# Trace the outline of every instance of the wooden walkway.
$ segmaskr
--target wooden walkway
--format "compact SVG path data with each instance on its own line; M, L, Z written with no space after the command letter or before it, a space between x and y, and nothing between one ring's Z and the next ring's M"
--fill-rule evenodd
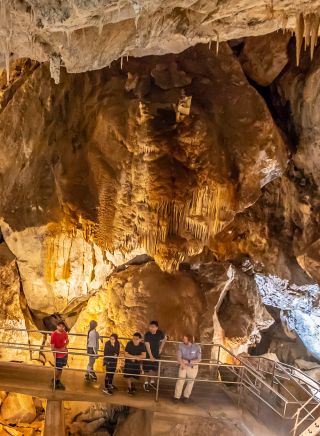
M192 403L188 404L180 403L176 405L172 402L175 385L174 381L160 380L159 401L155 402L155 390L148 393L143 391L142 385L138 385L138 392L132 397L127 395L125 383L121 375L116 376L115 383L119 388L112 397L102 393L104 374L98 374L98 382L88 383L84 381L84 372L64 369L62 380L66 387L65 391L53 390L50 384L53 374L52 368L10 362L0 362L0 390L30 395L49 400L64 401L104 402L116 405L125 405L131 407L160 413L189 415L210 418L221 417L238 420L240 416L239 410L236 406L218 385L211 383L195 382L192 398Z

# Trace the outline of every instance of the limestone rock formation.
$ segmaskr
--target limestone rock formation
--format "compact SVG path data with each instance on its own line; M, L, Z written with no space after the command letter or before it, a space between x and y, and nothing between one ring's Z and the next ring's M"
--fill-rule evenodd
M25 304L20 293L21 284L15 258L5 243L1 243L0 246L0 307L0 359L5 356L6 359L23 360L28 359L28 353L23 350L16 350L10 349L10 343L14 341L21 343L28 343L28 336L25 332L5 330L2 329L22 329L26 328L25 317L23 310Z
M1 417L6 420L12 423L19 423L21 422L26 423L30 423L35 420L36 416L36 410L31 396L21 394L9 393L5 399L1 407Z
M241 353L272 321L259 298L255 281L264 300L279 308L289 327L308 338L304 341L316 356L311 340L318 327L318 293L315 282L319 280L319 202L318 116L319 48L316 48L319 22L317 12L318 2L301 1L298 5L276 0L267 5L264 1L218 2L119 2L117 7L102 0L73 0L59 4L3 0L0 19L3 23L0 39L6 67L0 77L0 225L4 240L16 259L10 281L14 290L21 276L20 306L19 316L28 326L34 321L39 327L43 316L56 312L77 318L73 331L85 332L90 319L97 319L103 334L115 329L120 335L130 336L135 329L143 330L149 318L158 318L172 337L178 338L186 329L207 340L214 338ZM295 41L286 34L262 35L280 28L295 29ZM292 290L296 290L294 311L288 303ZM263 286L271 280L281 283L280 287ZM313 331L308 324L309 314L314 316ZM241 38L229 44L220 41ZM181 312L179 323L173 314ZM184 265L187 271L177 271Z
M141 100L125 90L125 73L132 76L151 75L158 63L157 59L131 60L120 70L118 65L111 69L77 76L62 74L61 84L57 87L51 83L46 65L33 69L7 102L2 112L2 136L4 160L1 169L4 182L2 192L2 230L7 243L17 258L28 304L35 312L44 313L65 309L73 298L86 295L100 287L114 266L144 252L153 256L161 267L168 270L175 269L186 256L200 253L206 244L210 247L214 238L234 217L236 213L250 206L259 197L261 188L284 171L287 159L286 147L263 100L248 83L237 60L226 45L222 45L217 58L204 46L199 46L178 56L168 55L161 60L171 68L171 77L177 76L165 91L153 83L147 97ZM191 115L180 122L176 122L175 108L184 94L192 96ZM184 88L180 87L181 71L193 81ZM43 296L41 300L33 298L41 290ZM179 71L169 66L174 63L179 64ZM30 123L38 127L30 130Z
M257 342L260 335L260 330L266 330L274 321L262 304L254 279L228 263L207 263L200 266L197 272L197 277L205 294L206 302L205 306L206 310L202 318L201 331L201 336L202 342L211 342L224 344L237 354L247 349L248 344Z
M298 3L280 0L269 2L262 0L243 0L239 3L228 0L206 2L185 0L181 1L174 0L160 1L141 0L137 1L126 0L116 3L111 3L104 0L64 0L60 3L35 1L30 3L24 0L3 0L1 18L1 50L4 55L4 65L8 66L10 55L18 57L26 57L40 61L50 61L50 69L55 82L59 81L59 65L65 66L69 72L79 72L103 68L122 56L141 56L152 54L176 53L200 42L223 41L248 36L253 36L270 33L281 28L296 29L299 53L302 44L304 20L310 33L307 38L314 43L319 1L302 0Z
M281 72L288 62L287 46L291 35L288 33L283 34L279 32L261 36L247 38L245 39L243 49L241 50L240 59L243 69L247 76L261 86L269 86Z

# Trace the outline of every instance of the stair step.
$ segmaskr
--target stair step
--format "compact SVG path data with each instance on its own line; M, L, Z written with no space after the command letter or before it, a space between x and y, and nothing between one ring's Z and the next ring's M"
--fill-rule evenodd
M299 435L301 436L315 436L320 434L320 417L319 417L306 429Z

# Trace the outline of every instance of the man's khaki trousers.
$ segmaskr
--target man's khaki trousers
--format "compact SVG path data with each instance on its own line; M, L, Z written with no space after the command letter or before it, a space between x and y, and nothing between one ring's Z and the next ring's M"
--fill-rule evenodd
M193 387L194 383L194 379L196 378L198 371L198 365L191 367L188 366L183 369L180 366L179 371L179 378L176 383L174 398L180 399L186 379L186 378L191 379L193 379L186 382L186 386L184 390L184 398L189 398L191 394Z

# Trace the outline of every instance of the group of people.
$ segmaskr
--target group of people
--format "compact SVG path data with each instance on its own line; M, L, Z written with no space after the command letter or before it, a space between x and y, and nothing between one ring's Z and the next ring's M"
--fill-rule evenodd
M127 381L128 395L133 396L136 390L134 382L142 377L143 381L143 388L147 393L152 389L156 389L156 379L158 372L160 356L168 337L159 328L158 322L154 320L149 323L148 330L143 337L139 332L134 333L131 340L126 345L124 355L124 361L123 376ZM201 349L199 345L194 343L194 337L187 333L178 347L177 358L179 369L173 400L176 404L181 398L188 403L193 387L194 381L198 372L198 364L201 360ZM55 379L51 381L56 389L66 389L61 381L62 370L67 364L68 353L67 348L69 341L64 322L60 321L57 325L56 331L51 334L51 347L55 357ZM118 359L120 352L120 343L117 334L112 333L105 344L103 363L106 370L105 380L103 392L107 395L112 395L116 388L113 382L118 363ZM97 322L91 320L87 336L87 353L89 357L85 379L88 381L97 379L94 369L95 362L98 357L99 344L102 339L97 330Z

